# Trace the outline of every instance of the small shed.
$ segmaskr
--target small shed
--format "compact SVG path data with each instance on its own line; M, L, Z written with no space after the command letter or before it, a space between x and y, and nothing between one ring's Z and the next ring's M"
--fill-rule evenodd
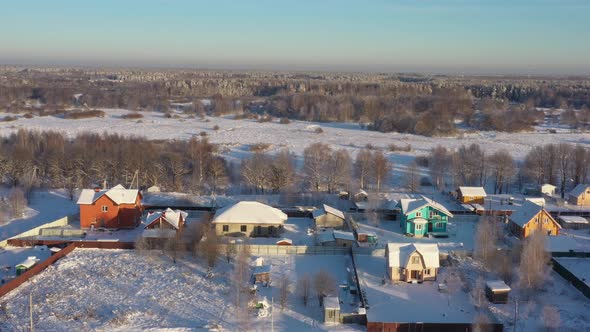
M159 193L161 191L159 186L153 185L155 186L148 187L146 191L149 193Z
M324 316L324 323L332 324L336 324L340 323L340 305L339 298L334 296L326 296L323 298Z
M555 195L556 190L556 186L555 186L551 184L543 184L540 186L540 190L541 194L545 194L546 195L551 196Z
M377 240L378 238L376 234L372 232L358 232L357 235L357 241L360 242L367 242L373 244L377 243Z
M283 246L291 246L293 243L291 239L284 238L279 240L276 243L276 245Z
M335 230L334 229L333 234L335 241L336 246L341 247L353 247L356 243L356 241L353 233L351 232L347 232Z
M508 302L508 295L511 290L512 289L501 280L486 281L486 287L485 291L487 297L491 303L500 304L504 304Z
M316 228L326 227L335 228L343 228L345 223L345 216L343 212L330 206L323 204L322 208L314 210L312 213Z
M583 229L590 228L590 224L586 218L579 216L559 216L558 221L560 225L564 228L571 229Z
M263 265L261 266L256 266L253 268L252 277L253 283L270 283L271 279L270 278L271 265Z
M26 260L15 266L16 272L16 276L19 276L34 266L39 260L36 256L29 256Z

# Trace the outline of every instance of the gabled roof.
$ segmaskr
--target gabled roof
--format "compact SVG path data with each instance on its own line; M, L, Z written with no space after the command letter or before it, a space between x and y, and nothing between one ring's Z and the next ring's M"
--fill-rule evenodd
M220 209L216 213L212 223L239 224L283 224L288 218L288 216L280 210L258 202L252 201L242 201Z
M98 191L91 189L83 189L77 202L77 204L81 205L92 204L101 197L105 195L113 201L116 205L125 204L134 204L139 194L139 191L135 189L126 189L120 184L108 190L102 190Z
M459 192L460 192L462 196L479 197L485 197L487 196L484 188L482 187L474 187L460 186L459 188Z
M334 238L337 239L347 240L352 241L356 241L352 232L348 232L336 230L334 230L333 233Z
M438 245L435 243L387 243L389 267L406 267L409 258L413 252L417 251L423 258L426 268L437 268L440 266Z
M570 196L575 197L579 197L586 192L586 191L590 186L586 184L579 184L571 190L569 194Z
M429 198L423 196L419 199L401 199L399 204L404 215L408 215L416 211L421 209L426 206L429 206L450 217L453 217L453 214L449 211L442 205Z
M338 217L342 219L345 219L344 213L341 211L325 204L324 203L321 209L317 209L312 212L312 217L316 218L325 214L331 214Z
M175 211L169 208L164 211L159 211L152 213L147 216L146 221L147 225L149 225L160 218L178 230L180 226L181 219L185 221L189 213L179 210Z
M529 200L525 200L521 206L509 217L512 222L523 228L528 223L538 214L545 209L543 207ZM561 227L553 218L549 213L546 213L551 221L556 224L560 229Z

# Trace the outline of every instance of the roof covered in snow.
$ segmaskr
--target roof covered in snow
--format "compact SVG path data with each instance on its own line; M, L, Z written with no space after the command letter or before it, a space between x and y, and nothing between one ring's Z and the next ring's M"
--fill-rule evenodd
M429 206L450 217L454 217L452 213L442 205L429 198L422 196L422 198L416 199L411 199L405 198L400 200L400 204L402 211L406 216L416 211L421 209L426 206Z
M186 220L188 213L180 210L173 210L169 208L164 211L157 211L147 215L146 221L148 225L161 218L164 221L168 223L176 229L179 229L181 220Z
M123 204L134 204L140 192L136 189L126 189L120 184L108 190L101 190L97 191L93 189L83 189L77 202L77 204L83 205L92 204L101 197L105 195L118 205Z
M484 188L482 187L474 187L460 186L459 188L459 192L460 192L462 196L479 197L485 197L487 196Z
M354 236L352 232L348 232L336 230L334 230L333 233L335 239L340 239L344 240L355 241L355 240Z
M528 223L539 213L543 210L543 207L529 200L525 200L521 206L510 216L510 220L521 227L524 227ZM558 223L547 213L549 216L550 220L560 227Z
M571 196L575 197L579 197L583 194L589 189L590 189L590 185L586 184L579 184L571 190L569 194Z
M340 305L339 298L334 296L325 296L323 300L323 305L325 309L334 309L338 310L340 309Z
M26 260L16 265L16 267L21 267L30 268L36 264L40 259L39 259L35 256L29 256Z
M511 289L504 281L500 280L489 280L491 281L487 281L486 284L487 288L488 288L493 291L510 291Z
M439 251L437 243L387 243L389 267L402 267L407 266L408 260L412 253L416 251L423 257L424 263L427 268L437 268L440 266L439 259Z
M212 223L239 224L283 224L288 218L288 216L280 210L258 202L252 201L242 201L220 209L215 213L215 217Z
M589 223L587 219L583 217L579 216L571 216L561 215L563 216L559 216L559 218L562 222L566 223L570 223L587 224Z
M323 205L321 209L317 209L312 212L312 216L315 218L327 214L331 214L338 217L342 219L345 219L344 213L341 211L328 205L324 204Z

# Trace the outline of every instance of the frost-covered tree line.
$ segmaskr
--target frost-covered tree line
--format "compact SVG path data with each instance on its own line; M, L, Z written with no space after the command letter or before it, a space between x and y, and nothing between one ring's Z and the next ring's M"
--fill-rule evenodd
M429 169L432 184L442 190L464 185L469 186L478 186L491 185L495 193L507 193L514 189L521 190L528 184L553 184L558 188L560 196L564 198L567 192L577 185L587 181L590 173L590 149L584 146L565 143L534 146L528 153L523 160L518 161L514 159L510 152L506 150L500 150L493 153L486 153L482 147L476 144L461 147L455 151L439 146L433 148L428 156L417 158L418 163Z
M188 192L198 194L206 194L232 191L262 193L301 192L309 191L320 192L334 192L355 187L378 190L384 188L390 175L391 163L381 150L365 148L353 159L347 150L333 150L330 146L319 143L313 144L305 149L302 165L298 165L295 156L286 149L273 154L258 151L238 162L229 162L220 154L218 146L209 142L206 138L193 138L187 141L152 141L138 137L126 137L118 135L85 133L70 139L61 133L27 131L22 129L0 141L0 173L3 184L21 188L28 194L34 187L66 188L73 197L77 189L105 185L109 187L118 183L135 188L145 188L155 185L166 191Z

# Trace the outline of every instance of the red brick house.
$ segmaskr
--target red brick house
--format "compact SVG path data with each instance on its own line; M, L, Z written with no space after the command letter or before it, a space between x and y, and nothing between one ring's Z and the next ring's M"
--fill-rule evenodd
M82 229L93 228L121 229L122 228L135 228L140 222L142 211L141 200L142 196L138 190L126 189L120 184L108 190L92 189L83 189L77 203L80 208L80 224Z

